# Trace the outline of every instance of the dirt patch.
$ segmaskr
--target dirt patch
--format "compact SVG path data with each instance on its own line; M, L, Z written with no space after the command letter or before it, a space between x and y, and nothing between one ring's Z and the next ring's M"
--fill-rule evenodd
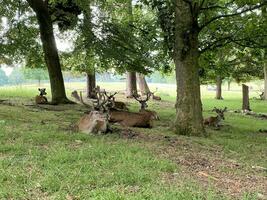
M157 155L173 161L181 168L181 172L179 172L177 176L171 173L164 176L165 181L171 184L179 184L181 177L185 179L193 179L205 188L214 187L217 192L223 194L233 197L231 198L241 198L244 193L253 193L257 192L265 198L267 195L267 176L265 176L260 172L242 163L240 163L234 160L230 160L224 157L223 149L219 146L207 147L200 145L194 143L178 136L168 136L152 134L145 134L140 132L135 138L136 139L145 141L150 143L154 142L155 146L151 145L154 151Z

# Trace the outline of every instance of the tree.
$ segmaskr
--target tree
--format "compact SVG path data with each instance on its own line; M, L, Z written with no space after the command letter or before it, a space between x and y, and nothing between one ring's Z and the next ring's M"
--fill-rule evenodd
M255 15L254 10L258 9L266 3L265 1L216 1L208 0L204 1L192 0L177 0L173 1L151 0L145 0L144 2L148 3L157 10L158 16L158 21L165 34L165 42L170 54L174 61L176 69L177 90L176 111L175 132L179 134L194 135L203 135L204 131L202 112L202 106L200 98L199 63L199 58L202 53L209 50L215 49L230 43L244 41L239 38L243 36L242 32L247 24L242 22L251 16ZM227 26L231 28L223 29Z
M150 93L150 90L147 83L144 75L139 73L136 74L137 79L138 87L139 85L139 90L140 90L142 95L144 95Z
M37 68L24 68L23 71L24 76L26 79L33 80L37 80L38 82L38 86L40 86L41 82L41 80L48 80L49 77L47 71L43 70L45 69Z
M262 52L263 54L262 56L264 61L263 62L264 79L264 97L263 95L264 100L267 100L267 52L266 48L262 50L264 51ZM262 13L263 21L263 25L265 25L265 31L267 27L266 23L267 23L266 17L267 19L267 6L263 6L265 7L262 7Z
M41 0L26 0L35 13L38 21L41 38L44 53L45 57L45 61L47 66L50 79L52 99L52 103L56 104L61 103L70 103L66 96L64 82L60 63L54 35L53 30L53 26L50 14L48 8L48 2Z
M12 84L18 85L23 83L25 80L23 73L21 68L15 67L17 68L14 68L12 72L9 76L8 79L9 77L9 83Z
M103 69L114 68L118 74L129 72L127 76L128 80L126 81L128 86L131 86L128 91L130 98L136 90L136 72L139 72L145 75L150 73L156 70L160 70L164 71L169 69L169 59L162 47L163 41L158 38L158 34L161 33L155 24L156 20L154 13L147 6L141 7L138 5L133 6L131 0L124 0L116 4L116 12L114 12L114 4L109 5L111 8L100 9L101 14L100 25L96 27L99 30L96 39L96 54L100 61L100 64Z
M8 78L3 70L0 68L0 86L6 85L8 82Z
M136 72L129 72L128 70L126 80L126 97L129 98L133 98L133 96L137 94L137 83Z
M74 2L60 0L54 1L42 0L32 1L34 0L20 1L5 0L1 6L1 16L7 20L8 24L5 29L0 33L4 36L1 39L0 50L4 55L8 55L11 60L15 62L23 62L28 58L30 58L29 54L36 49L39 49L40 44L42 44L45 59L43 59L47 66L49 74L52 93L52 103L65 103L70 101L66 97L60 64L54 36L52 23L57 23L61 31L66 25L70 26L72 21L69 16L77 15L77 11L72 8L70 10L69 4ZM41 43L39 39L39 33L41 36ZM38 51L31 55L37 55ZM67 15L64 13L70 13Z

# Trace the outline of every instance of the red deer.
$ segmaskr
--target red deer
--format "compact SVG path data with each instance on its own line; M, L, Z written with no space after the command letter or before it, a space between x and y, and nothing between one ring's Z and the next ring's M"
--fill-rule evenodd
M128 109L125 103L120 101L115 101L115 95L118 93L116 92L112 94L108 95L106 91L104 89L104 92L103 92L107 99L110 104L110 107L115 109L124 110L128 110Z
M155 111L147 110L146 108L148 107L147 102L149 99L151 95L150 94L149 92L147 95L146 93L146 97L147 98L143 99L140 97L139 97L136 95L133 96L135 99L136 100L140 103L141 107L139 111L141 113L150 113L150 115L151 115L153 119L158 120L159 120L159 116L158 115Z
M46 97L44 96L48 93L46 93L46 88L38 88L38 91L41 93L35 97L35 100L36 104L46 104L48 101Z
M111 110L109 113L109 121L112 123L118 123L122 125L122 126L131 127L152 128L152 121L154 118L154 117L151 113L147 112L141 113L137 113L126 111Z
M118 123L122 125L122 126L131 127L150 128L152 128L152 122L156 117L155 118L155 113L152 111L148 111L144 109L147 107L146 101L147 102L149 98L149 94L148 94L146 99L144 100L138 98L138 100L141 104L142 110L141 108L139 113L138 113L126 111L122 111L114 109L111 109L109 112L109 121L112 123Z
M85 106L91 108L94 106L92 105L86 104L83 100L82 96L82 92L80 90L80 96L79 96L77 91L75 89L71 94L72 97L78 102L79 102Z
M87 114L82 117L77 124L79 131L86 133L105 133L109 131L108 114L106 111L105 106L105 105L107 102L108 101L99 94L101 93L98 93L97 96L97 103L98 104L94 105L94 110ZM80 98L83 103L82 96Z
M156 91L152 92L150 92L151 95L153 100L155 100L160 101L161 99L161 97L159 96L154 95L158 90L158 88L156 88Z
M204 119L203 123L205 124L203 125L213 126L218 128L220 125L221 120L222 120L226 119L224 117L224 113L227 109L227 107L226 107L223 109L217 109L215 106L214 109L211 111L215 111L217 114L217 116L215 117L209 117L205 119Z

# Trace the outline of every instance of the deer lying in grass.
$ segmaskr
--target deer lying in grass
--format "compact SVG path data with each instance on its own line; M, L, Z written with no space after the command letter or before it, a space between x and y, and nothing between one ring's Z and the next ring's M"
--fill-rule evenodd
M82 96L82 92L80 90L80 97L77 91L75 89L71 94L72 97L78 102L87 107L91 108L94 106L92 105L86 104L83 100Z
M86 133L106 133L110 130L109 127L108 118L108 114L106 110L105 105L107 102L103 95L102 97L99 92L97 98L97 103L94 107L93 111L92 111L88 114L84 115L79 121L77 124L79 131ZM83 102L84 103L82 99L82 96L80 96L81 102Z
M128 127L133 127L148 128L152 128L152 121L154 118L154 116L150 115L152 114L147 112L143 113L136 113L127 111L123 111L113 110L109 112L110 118L109 116L109 121L112 123L118 123L123 126Z
M155 112L146 110L147 105L146 102L147 102L149 98L149 94L148 94L146 99L141 99L138 97L134 97L137 98L141 105L141 107L140 112L136 113L134 112L115 110L117 109L110 109L109 114L110 117L109 120L112 123L118 123L126 127L133 127L148 128L152 128L152 123L154 119L158 119L158 118Z
M150 98L151 94L149 92L147 95L146 93L146 97L147 98L143 99L139 96L135 95L132 97L136 98L134 99L140 103L141 107L139 111L141 113L150 113L150 114L154 120L159 120L159 116L158 115L155 111L147 110L146 108L148 107L147 102Z
M215 117L209 117L205 119L204 119L203 123L205 124L203 125L213 126L218 128L220 126L220 122L225 119L224 117L224 113L227 109L227 107L226 107L223 109L217 109L215 106L214 109L211 111L215 111L217 114L217 116Z
M150 92L152 99L155 100L160 101L161 99L161 97L160 96L156 96L155 93L157 92L158 88L156 88L156 91L152 92Z
M119 93L115 92L115 93L108 95L110 94L106 94L108 93L104 90L103 94L105 95L109 103L113 105L110 105L111 108L122 110L128 110L128 109L125 103L120 101L115 101L115 95Z
M36 104L46 104L48 101L46 97L44 96L48 93L46 93L46 88L38 88L38 91L41 93L35 97L35 100Z

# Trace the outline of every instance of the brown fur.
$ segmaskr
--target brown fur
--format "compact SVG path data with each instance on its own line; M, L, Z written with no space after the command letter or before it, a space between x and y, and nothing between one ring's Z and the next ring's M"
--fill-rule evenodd
M110 114L109 112L110 117L109 121L114 123L118 123L124 126L129 127L134 127L151 128L152 126L152 122L153 118L154 118L152 114L148 112L139 113L135 113L126 111L110 111Z
M108 123L107 114L99 112L100 111L91 111L90 113L83 116L79 121L77 125L79 130L80 131L84 133L106 133L108 130Z
M125 103L123 102L118 101L114 101L114 107L117 109L124 110L128 110L128 109Z
M159 117L156 111L153 111L145 109L146 110L142 110L138 111L141 113L145 113L145 112L149 114L150 116L151 114L152 120L159 120Z
M203 120L203 124L205 125L219 127L220 122L225 119L224 117L224 113L227 109L226 107L223 109L217 109L216 107L211 111L215 111L217 114L217 116L216 117L212 116L207 118Z
M46 97L44 96L48 93L46 93L46 88L38 88L38 91L41 93L35 97L35 100L36 104L46 104L48 101Z
M46 104L48 102L46 97L45 96L37 95L35 98L35 103L38 104Z
M161 101L161 97L157 96L156 96L153 94L151 95L153 100Z

